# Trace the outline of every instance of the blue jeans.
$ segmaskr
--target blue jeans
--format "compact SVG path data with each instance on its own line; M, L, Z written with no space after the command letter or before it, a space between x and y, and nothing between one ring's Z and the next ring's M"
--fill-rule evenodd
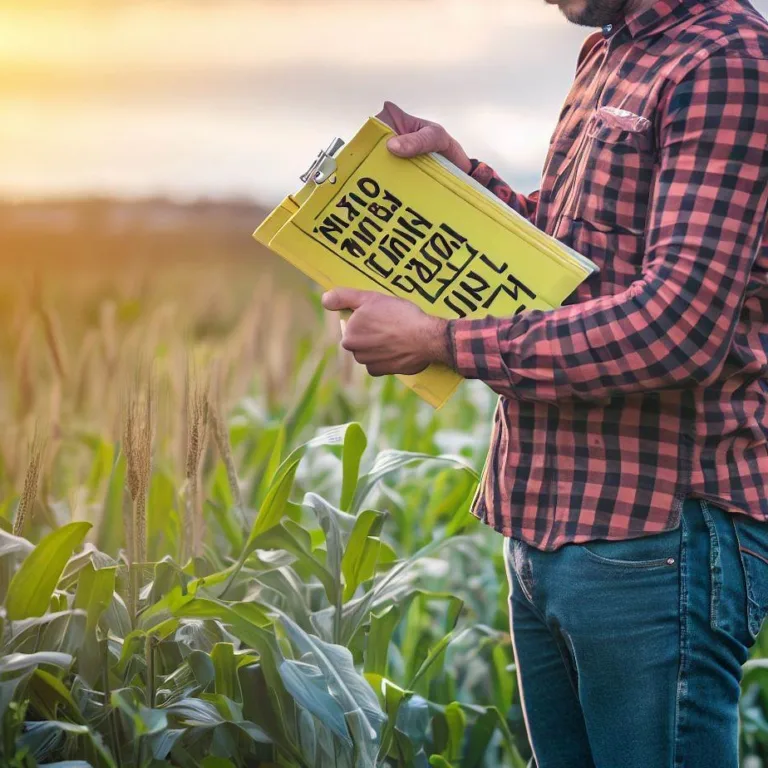
M728 513L701 500L686 500L677 530L626 541L568 545L555 552L542 552L514 539L505 539L505 560L509 579L511 628L524 714L536 768L738 768L738 707L742 665L768 611L768 524Z

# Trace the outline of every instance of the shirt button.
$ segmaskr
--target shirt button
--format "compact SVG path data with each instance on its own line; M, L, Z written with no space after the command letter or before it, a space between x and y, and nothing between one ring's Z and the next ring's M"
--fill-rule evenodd
M606 24L602 29L602 33L605 38L609 38L613 31L613 24Z

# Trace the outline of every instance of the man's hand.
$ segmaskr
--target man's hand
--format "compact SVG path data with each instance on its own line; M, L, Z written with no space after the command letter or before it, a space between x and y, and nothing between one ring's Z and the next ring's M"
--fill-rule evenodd
M387 144L389 151L400 157L408 158L433 152L439 153L467 174L471 169L470 159L458 142L451 137L443 127L435 123L410 115L391 102L385 102L382 111L377 115L378 119L390 126L399 135L389 139Z
M340 288L325 293L322 298L324 308L332 311L351 310L352 314L346 324L342 340L342 346L353 353L357 362L366 366L370 376L380 376L394 374L418 374L433 363L452 364L445 320L429 316L411 302L374 292Z

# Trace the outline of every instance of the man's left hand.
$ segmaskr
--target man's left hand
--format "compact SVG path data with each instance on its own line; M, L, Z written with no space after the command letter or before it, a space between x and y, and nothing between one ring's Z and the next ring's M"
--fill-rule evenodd
M322 298L323 308L333 311L351 310L352 314L346 324L342 340L343 348L352 352L357 362L366 366L370 376L380 376L394 374L418 374L433 363L453 364L447 333L447 321L427 315L412 302L375 292L339 288L325 293Z

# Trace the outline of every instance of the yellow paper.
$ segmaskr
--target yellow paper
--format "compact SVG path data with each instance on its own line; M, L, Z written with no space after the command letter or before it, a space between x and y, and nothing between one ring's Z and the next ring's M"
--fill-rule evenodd
M385 293L411 300L430 314L444 318L506 316L529 309L550 309L559 305L595 268L592 263L550 238L444 159L431 155L406 160L393 156L385 146L393 131L372 117L336 157L336 173L323 183L309 182L296 194L285 199L258 228L253 236L326 289L342 286ZM441 407L457 389L462 377L444 366L434 365L419 375L398 377L432 406Z

